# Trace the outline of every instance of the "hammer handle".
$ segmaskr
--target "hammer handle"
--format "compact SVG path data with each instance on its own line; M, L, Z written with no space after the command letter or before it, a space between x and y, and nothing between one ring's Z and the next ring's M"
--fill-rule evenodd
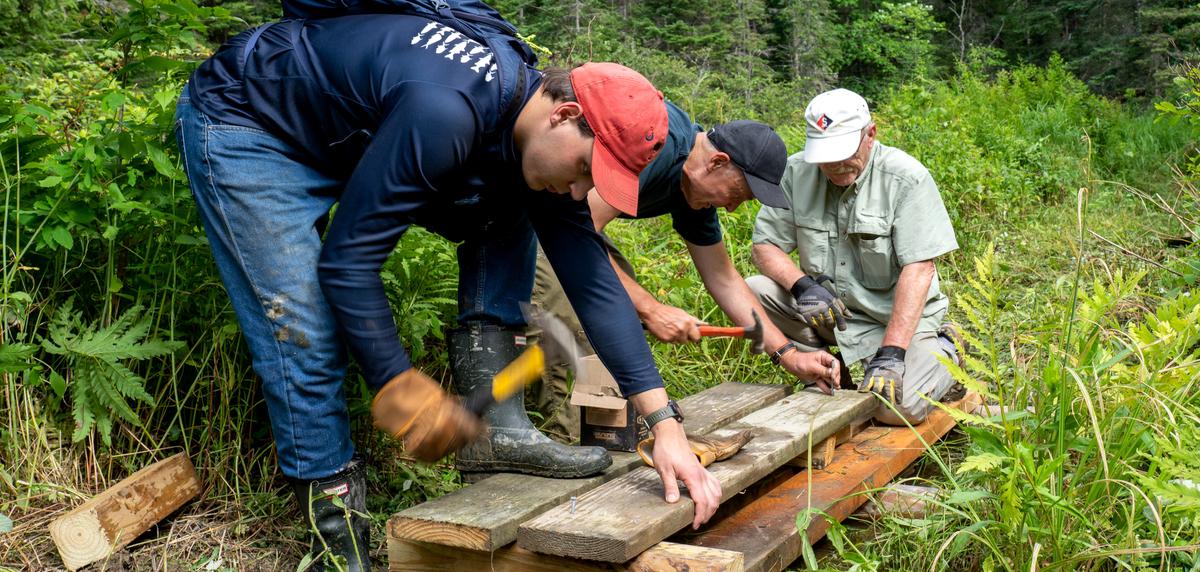
M488 406L500 402L510 397L529 383L539 378L545 369L545 354L539 345L533 344L512 362L494 376L490 387L481 387L463 398L463 407L481 417Z
M726 327L706 326L702 325L698 326L701 337L727 336L730 337L744 337L747 329L743 327Z

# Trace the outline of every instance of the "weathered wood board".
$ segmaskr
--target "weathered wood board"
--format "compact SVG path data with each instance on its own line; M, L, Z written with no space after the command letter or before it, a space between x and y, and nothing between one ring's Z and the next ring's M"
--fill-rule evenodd
M507 546L491 552L452 547L416 541L389 538L388 545L389 570L396 572L438 572L468 570L494 572L743 572L743 557L741 553L667 542L662 542L644 552L631 562L623 564L592 562L534 553L515 546Z
M185 454L180 453L142 469L50 523L49 531L67 569L74 570L106 557L119 550L200 492L202 487L192 464Z
M936 409L925 422L910 429L906 427L873 427L865 429L837 448L833 462L823 470L799 473L734 513L711 523L698 533L685 532L671 537L672 541L738 552L745 554L745 569L749 572L777 572L785 569L800 555L801 539L795 525L796 516L810 506L821 510L840 521L850 515L868 499L862 492L884 486L926 451L926 444L932 444L946 434L955 424L952 417ZM805 533L809 543L819 540L829 528L824 518L815 518ZM979 395L970 394L955 406L970 412L979 404Z
M925 518L932 507L934 501L944 498L943 491L937 488L899 483L891 483L876 493L854 515L859 518L870 519L879 519L885 515L898 516L906 518Z
M560 505L521 525L518 531L518 545L522 548L541 553L608 562L625 562L689 524L693 519L694 505L688 496L671 505L664 501L660 479L653 469L642 467L579 496L573 511L569 504ZM793 395L744 417L738 422L716 431L715 435L726 435L747 428L755 430L755 437L733 458L709 467L710 472L721 483L725 496L732 496L804 452L810 447L833 434L861 415L877 406L874 395L840 390L830 397L810 390Z
M387 527L389 539L420 541L484 551L494 550L515 541L519 524L556 505L642 465L637 455L632 453L613 453L614 464L601 475L583 479L554 479L512 474L499 474L445 496L399 512L390 519ZM690 433L703 434L785 397L791 390L786 386L727 382L680 400L681 407L685 413L685 429Z

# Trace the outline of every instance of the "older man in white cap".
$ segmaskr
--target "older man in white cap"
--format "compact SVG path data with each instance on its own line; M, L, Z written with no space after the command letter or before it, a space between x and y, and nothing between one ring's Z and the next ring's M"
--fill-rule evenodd
M774 352L779 355L793 350L809 352L836 345L845 364L865 360L865 376L857 389L876 393L885 399L875 418L889 424L922 423L932 406L925 398L941 400L956 384L937 356L959 361L956 329L942 323L949 303L939 288L934 259L958 248L954 232L937 187L927 169L906 152L876 142L876 128L865 99L850 90L837 89L817 95L806 108L807 140L804 151L789 158L782 182L791 210L763 206L758 215L753 236L753 260L762 274L747 280L773 320L794 342ZM789 255L796 250L798 265Z

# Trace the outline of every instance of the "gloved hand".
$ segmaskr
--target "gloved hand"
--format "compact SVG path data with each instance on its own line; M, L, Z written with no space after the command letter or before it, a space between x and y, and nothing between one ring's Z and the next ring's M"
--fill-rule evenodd
M831 277L821 274L815 278L805 275L794 283L790 290L795 299L802 319L808 326L819 329L826 329L831 331L834 326L843 331L847 329L846 319L853 317L843 302L835 296L829 285L833 282Z
M690 436L687 439L690 449L697 457L701 465L706 467L715 462L724 460L736 454L753 436L752 430L747 429L726 437ZM652 457L654 438L651 437L640 442L637 447L639 455L647 466L654 467Z
M858 391L877 393L894 405L898 406L901 402L905 369L905 360L906 350L895 346L882 346L866 367L863 383L858 387Z
M433 462L460 448L480 435L484 426L475 415L462 408L457 399L446 394L437 383L416 368L411 368L393 378L377 393L372 403L372 414L375 426L402 440L407 452L420 461Z

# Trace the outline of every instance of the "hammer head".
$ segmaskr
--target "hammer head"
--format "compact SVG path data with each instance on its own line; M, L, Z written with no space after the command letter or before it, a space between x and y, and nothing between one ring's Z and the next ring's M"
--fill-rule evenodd
M763 325L760 318L755 310L752 310L753 324L745 329L744 339L752 343L751 351L756 354L765 352L764 347L763 336L764 334Z
M536 308L529 304L522 302L521 309L529 325L542 329L540 344L544 353L547 366L554 364L565 364L574 374L578 369L578 365L582 352L569 327L554 315Z

